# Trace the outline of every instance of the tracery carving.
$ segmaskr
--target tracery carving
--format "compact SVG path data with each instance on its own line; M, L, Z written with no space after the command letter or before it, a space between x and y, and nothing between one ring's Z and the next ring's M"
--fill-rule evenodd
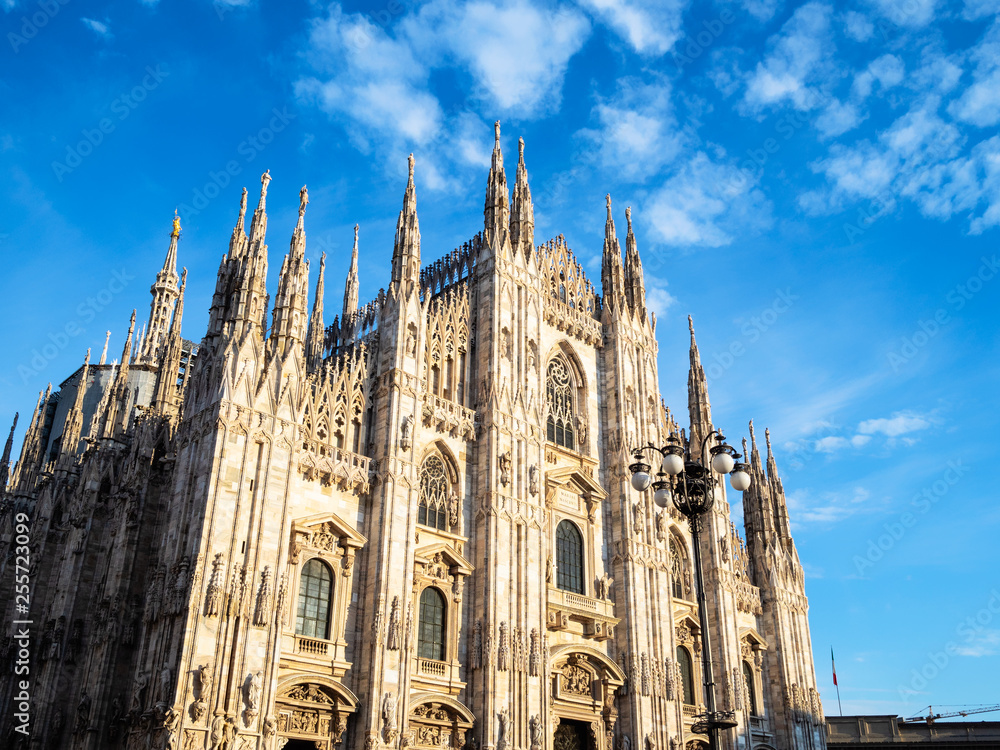
M497 667L499 671L507 671L509 667L510 655L510 651L508 633L508 627L506 622L502 621L499 626L498 656L497 661Z
M401 637L400 605L398 596L394 596L391 606L388 624L387 648L391 650L399 650Z

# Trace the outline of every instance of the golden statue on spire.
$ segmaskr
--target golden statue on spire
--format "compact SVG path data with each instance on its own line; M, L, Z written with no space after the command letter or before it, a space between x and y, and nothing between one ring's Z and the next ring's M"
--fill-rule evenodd
M175 215L173 219L171 238L178 238L181 230L180 221L176 208L175 210Z

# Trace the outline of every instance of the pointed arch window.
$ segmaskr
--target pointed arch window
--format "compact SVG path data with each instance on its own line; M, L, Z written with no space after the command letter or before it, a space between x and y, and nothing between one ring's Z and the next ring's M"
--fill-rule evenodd
M332 575L328 565L315 558L306 563L302 570L299 589L296 626L296 634L321 639L329 639L329 621L332 586Z
M420 473L420 490L418 512L418 523L442 530L447 530L447 503L449 492L448 474L444 461L441 456L435 453L430 455L424 460Z
M548 411L547 424L547 440L575 451L575 417L573 383L567 364L560 356L550 360L547 370L546 383L546 395Z
M688 650L682 646L677 646L676 653L676 657L680 672L681 678L683 703L686 705L695 705L693 666L691 656Z
M445 598L437 588L429 587L424 589L420 596L419 607L418 654L420 658L444 661L445 653Z
M584 559L583 538L577 526L569 520L564 520L558 525L556 534L557 572L557 588L579 594L584 594Z
M751 716L759 716L755 686L754 671L747 661L743 661L742 664L746 698L746 706Z

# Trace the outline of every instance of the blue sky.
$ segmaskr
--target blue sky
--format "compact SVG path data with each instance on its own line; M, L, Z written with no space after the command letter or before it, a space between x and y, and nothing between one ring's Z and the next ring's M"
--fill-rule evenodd
M415 153L424 261L440 257L480 229L494 118L503 122L503 145L513 166L518 136L524 136L539 242L562 232L598 282L607 191L621 226L631 204L652 307L657 310L662 392L674 410L686 405L687 313L693 313L717 423L738 440L750 418L771 430L807 578L817 673L828 714L837 712L827 653L835 647L845 712L914 714L926 705L996 702L1000 644L996 462L998 355L997 227L1000 223L1000 5L994 0L862 0L851 2L585 0L545 3L510 0L344 3L105 2L0 0L5 11L0 73L0 200L2 204L0 298L5 356L0 365L0 420L21 411L20 440L39 389L68 375L111 328L113 354L119 354L132 306L147 314L148 287L165 254L173 209L183 213L179 261L189 269L184 334L200 340L220 257L225 250L244 184L254 196L268 167L272 287L294 225L300 185L309 184L308 258L327 252L327 299L340 300L355 223L360 223L362 302L384 285L410 150Z

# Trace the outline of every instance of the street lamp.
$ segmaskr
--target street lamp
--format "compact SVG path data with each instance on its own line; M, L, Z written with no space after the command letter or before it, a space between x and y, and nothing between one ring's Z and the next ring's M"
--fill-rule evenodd
M706 599L701 561L700 536L703 516L711 510L714 501L715 475L729 474L732 489L743 492L751 485L747 464L739 462L741 455L725 442L725 437L716 429L704 437L696 453L692 454L690 443L671 434L664 446L645 445L633 451L634 463L630 465L632 487L641 493L652 487L654 504L663 509L672 503L677 510L689 520L693 541L700 629L702 634L702 658L705 689L706 712L697 716L691 731L708 734L710 750L719 750L718 731L738 726L733 711L716 711L711 650ZM653 451L660 464L654 478L651 466L643 461L644 451ZM710 449L709 469L704 466L705 447L713 436L717 436L719 444Z

